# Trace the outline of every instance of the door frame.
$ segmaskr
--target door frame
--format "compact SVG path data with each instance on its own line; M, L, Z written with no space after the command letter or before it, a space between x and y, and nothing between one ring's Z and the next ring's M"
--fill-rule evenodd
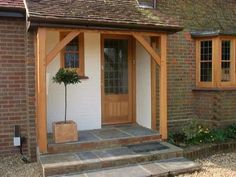
M127 39L129 40L128 49L128 59L132 60L131 61L131 65L130 68L131 70L129 75L131 82L129 85L129 102L131 105L131 109L130 107L132 119L130 123L136 123L136 61L135 63L136 57L136 41L132 36L126 35L106 34L102 34L101 33L100 38L101 60L101 67L100 65L101 73L101 124L104 125L108 125L103 123L104 109L104 95L105 97L104 88L104 39ZM121 124L124 122L119 122L121 123L113 123L116 124Z

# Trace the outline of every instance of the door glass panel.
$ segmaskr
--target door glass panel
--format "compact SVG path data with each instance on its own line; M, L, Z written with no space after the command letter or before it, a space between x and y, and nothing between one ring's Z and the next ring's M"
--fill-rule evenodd
M104 82L105 94L128 94L128 40L126 39L105 39L104 42Z

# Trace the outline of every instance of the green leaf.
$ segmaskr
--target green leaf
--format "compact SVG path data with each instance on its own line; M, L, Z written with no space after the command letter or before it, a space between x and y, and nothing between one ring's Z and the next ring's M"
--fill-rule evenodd
M80 82L80 79L78 74L77 73L76 69L72 68L60 68L56 74L53 78L53 82L60 84L62 84L62 82L65 86L71 84L76 84Z

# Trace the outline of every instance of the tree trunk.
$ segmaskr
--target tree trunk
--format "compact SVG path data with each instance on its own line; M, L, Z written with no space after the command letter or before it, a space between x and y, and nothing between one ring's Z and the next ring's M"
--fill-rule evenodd
M67 85L65 85L65 124L67 120Z

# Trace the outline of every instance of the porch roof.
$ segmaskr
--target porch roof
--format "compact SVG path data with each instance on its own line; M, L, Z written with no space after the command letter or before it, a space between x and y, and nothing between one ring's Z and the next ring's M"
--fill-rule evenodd
M78 25L90 27L103 27L133 29L139 29L165 31L169 31L173 32L182 30L182 27L180 23L169 15L165 15L159 11L155 9L147 9L141 8L136 0L71 0L59 0L55 1L47 0L42 0L38 1L32 0L26 0L26 4L28 20L32 23L36 25L44 25L49 24L60 25Z

